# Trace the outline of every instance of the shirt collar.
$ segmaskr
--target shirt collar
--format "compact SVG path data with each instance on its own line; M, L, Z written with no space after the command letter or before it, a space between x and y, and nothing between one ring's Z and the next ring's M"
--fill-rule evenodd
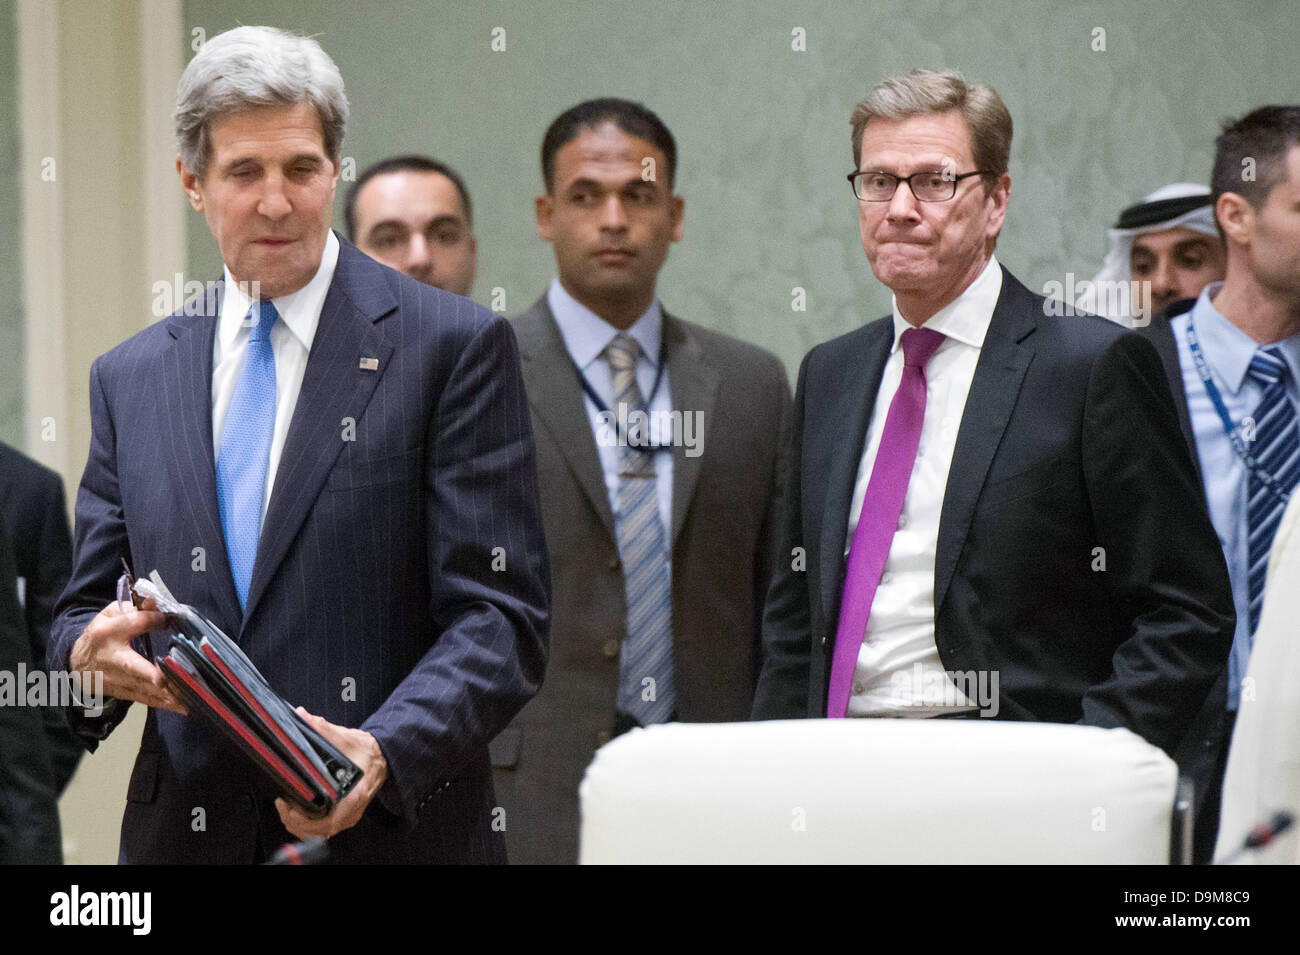
M1235 395L1243 385L1252 359L1259 344L1233 324L1214 307L1212 300L1223 287L1223 282L1215 282L1206 286L1200 294L1190 314L1203 357L1215 376L1231 394Z
M340 248L337 236L331 229L327 236L320 265L311 280L298 291L272 299L281 320L303 347L310 351L325 299L336 269ZM223 349L229 349L234 343L252 304L246 290L233 281L227 265L224 270L225 282L221 315L218 332Z
M617 329L574 298L555 277L548 290L547 300L571 357L579 369L584 371L594 362L600 359L611 340L619 333ZM644 358L657 370L662 338L662 311L657 296L647 309L626 332L640 344Z
M995 256L990 254L989 261L978 277L952 302L934 314L922 326L939 332L950 338L977 349L982 347L1002 287L1002 272ZM893 315L894 337L892 351L898 348L902 333L912 326L899 314L896 296L893 300Z

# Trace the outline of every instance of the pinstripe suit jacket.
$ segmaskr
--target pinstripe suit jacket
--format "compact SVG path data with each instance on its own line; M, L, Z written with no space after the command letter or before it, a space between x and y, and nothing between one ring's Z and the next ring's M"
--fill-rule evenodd
M264 523L246 609L241 615L225 548L215 488L210 395L219 292L146 329L95 361L91 371L92 446L77 498L74 571L60 604L49 652L50 665L66 668L72 644L112 595L122 556L142 575L156 568L178 598L199 608L237 641L279 693L333 723L363 728L378 740L391 776L357 826L331 839L331 860L346 862L504 862L504 841L491 827L494 804L487 744L537 690L544 670L548 636L549 576L537 495L533 442L515 338L509 324L470 302L384 268L342 239L339 261L320 319ZM197 720L151 708L128 792L119 858L131 862L254 862L290 839L253 765ZM118 703L97 720L71 709L69 719L91 748L121 720L127 705ZM362 358L378 358L378 371L360 367Z

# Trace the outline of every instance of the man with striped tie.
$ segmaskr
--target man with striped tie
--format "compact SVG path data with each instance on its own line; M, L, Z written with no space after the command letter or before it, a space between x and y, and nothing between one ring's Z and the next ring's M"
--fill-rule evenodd
M1225 281L1207 286L1197 299L1176 305L1145 330L1160 354L1178 406L1181 425L1198 467L1206 501L1226 558L1238 620L1228 663L1176 755L1184 774L1192 777L1197 802L1194 861L1209 862L1218 825L1220 792L1234 721L1243 700L1243 683L1262 604L1269 552L1286 503L1300 479L1300 427L1297 423L1300 371L1300 106L1265 106L1227 125L1218 139L1211 184L1216 218L1228 250Z
M553 245L558 273L547 294L515 322L537 442L542 509L554 577L553 649L544 688L492 746L511 862L576 862L579 782L597 747L626 729L669 721L738 721L747 717L756 677L762 597L772 567L771 534L779 433L790 403L786 371L773 354L669 315L657 298L656 281L671 244L682 236L683 199L673 192L678 158L673 137L659 117L638 103L604 98L576 105L552 122L541 147L544 193L535 200L539 234Z

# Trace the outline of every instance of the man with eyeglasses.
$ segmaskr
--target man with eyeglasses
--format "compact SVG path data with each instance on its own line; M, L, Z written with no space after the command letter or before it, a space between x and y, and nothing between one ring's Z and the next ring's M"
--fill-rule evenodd
M1155 351L1137 335L1094 317L1052 318L1044 303L998 263L993 250L1008 209L1011 118L996 92L951 72L918 71L884 80L853 112L854 186L863 248L877 278L893 291L893 314L816 348L805 358L799 374L780 538L783 553L806 548L807 570L781 565L770 589L764 619L765 660L753 711L756 717L985 717L1126 727L1166 750L1175 746L1226 658L1235 619L1225 568Z

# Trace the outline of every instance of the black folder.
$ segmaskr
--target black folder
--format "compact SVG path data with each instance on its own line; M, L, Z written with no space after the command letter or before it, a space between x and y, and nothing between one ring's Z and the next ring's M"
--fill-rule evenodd
M258 766L288 800L313 817L323 816L352 789L363 771L303 719L294 707L277 694L234 641L195 609L174 599L155 571L149 579L134 582L136 595L155 598L158 609L166 615L171 634L167 653L154 658L174 693L184 702L189 713L209 723L228 738Z

